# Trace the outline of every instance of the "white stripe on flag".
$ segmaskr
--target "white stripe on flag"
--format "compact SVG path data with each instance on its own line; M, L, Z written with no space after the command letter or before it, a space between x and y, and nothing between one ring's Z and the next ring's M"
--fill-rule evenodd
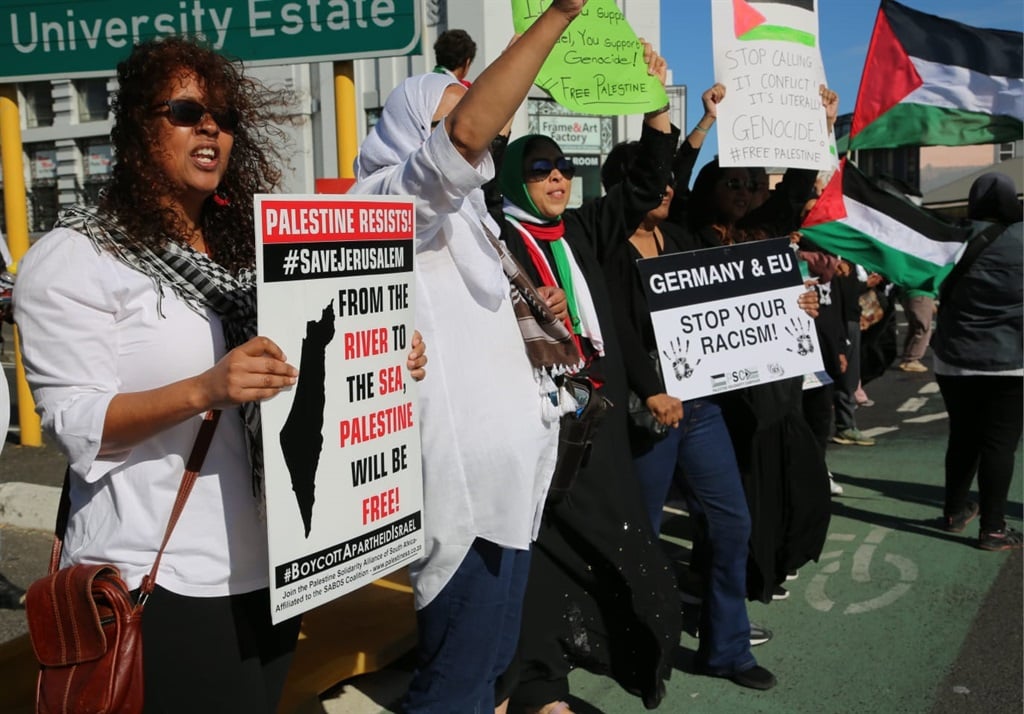
M848 215L839 222L870 236L880 243L895 250L909 254L938 266L943 266L953 262L964 247L964 243L934 241L909 228L904 224L845 195L843 201Z
M1024 121L1024 79L984 75L963 67L930 62L914 57L912 61L924 84L899 102L905 104L917 104L989 114L1008 115Z

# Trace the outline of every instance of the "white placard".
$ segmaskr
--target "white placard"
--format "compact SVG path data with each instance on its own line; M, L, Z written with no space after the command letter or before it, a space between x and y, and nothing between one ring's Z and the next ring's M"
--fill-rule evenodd
M812 318L798 306L798 297L806 291L788 238L784 238L668 255L638 261L648 300L667 393L684 400L823 371L820 348Z
M726 95L717 110L719 160L722 167L739 166L783 167L830 170L838 166L834 138L829 132L818 88L826 82L820 49L816 0L712 0L715 79L726 87Z
M259 333L273 339L300 370L297 386L262 404L262 420L266 480L272 616L275 623L319 606L395 570L420 556L423 546L421 465L416 386L405 365L412 337L414 204L411 198L326 195L256 195L255 203L257 246Z

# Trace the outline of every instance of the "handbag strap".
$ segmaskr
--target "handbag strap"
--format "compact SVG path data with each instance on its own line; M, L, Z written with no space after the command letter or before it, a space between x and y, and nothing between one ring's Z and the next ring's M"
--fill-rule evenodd
M148 575L144 576L138 604L142 605L155 587L156 577L162 555L187 501L206 456L221 414L220 410L210 410L205 414L186 464L185 469L162 541L153 565ZM70 467L65 473L51 554L49 574L53 574L58 570L70 509Z
M940 304L949 300L956 284L985 248L989 246L999 232L1005 229L1005 225L994 223L988 226L975 237L969 241L962 255L940 286L939 291Z

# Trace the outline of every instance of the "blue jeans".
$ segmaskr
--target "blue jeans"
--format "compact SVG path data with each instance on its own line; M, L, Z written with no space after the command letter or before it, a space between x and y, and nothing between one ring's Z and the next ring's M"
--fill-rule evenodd
M660 530L662 509L677 466L684 478L690 515L706 531L707 563L703 573L706 582L701 611L698 665L717 674L731 674L749 669L757 663L750 651L750 627L746 609L746 572L751 522L745 494L729 434L718 405L711 401L697 399L684 402L684 419L647 453L633 460L634 470L640 482L641 491L655 534Z
M417 667L401 709L408 714L437 713L493 714L495 683L511 662L518 643L521 622L522 606L530 563L530 551L506 549L478 538L449 582L429 604L417 613L419 636L417 651Z

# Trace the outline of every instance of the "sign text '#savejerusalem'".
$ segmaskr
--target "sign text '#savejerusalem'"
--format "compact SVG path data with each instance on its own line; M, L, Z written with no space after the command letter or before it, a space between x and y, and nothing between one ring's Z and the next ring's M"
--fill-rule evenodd
M416 0L305 0L296 3L273 0L153 0L143 4L121 0L93 0L19 4L0 15L0 81L54 78L111 72L134 44L153 38L174 35L201 35L218 51L254 64L318 61L401 54L410 50L419 42L419 21Z

